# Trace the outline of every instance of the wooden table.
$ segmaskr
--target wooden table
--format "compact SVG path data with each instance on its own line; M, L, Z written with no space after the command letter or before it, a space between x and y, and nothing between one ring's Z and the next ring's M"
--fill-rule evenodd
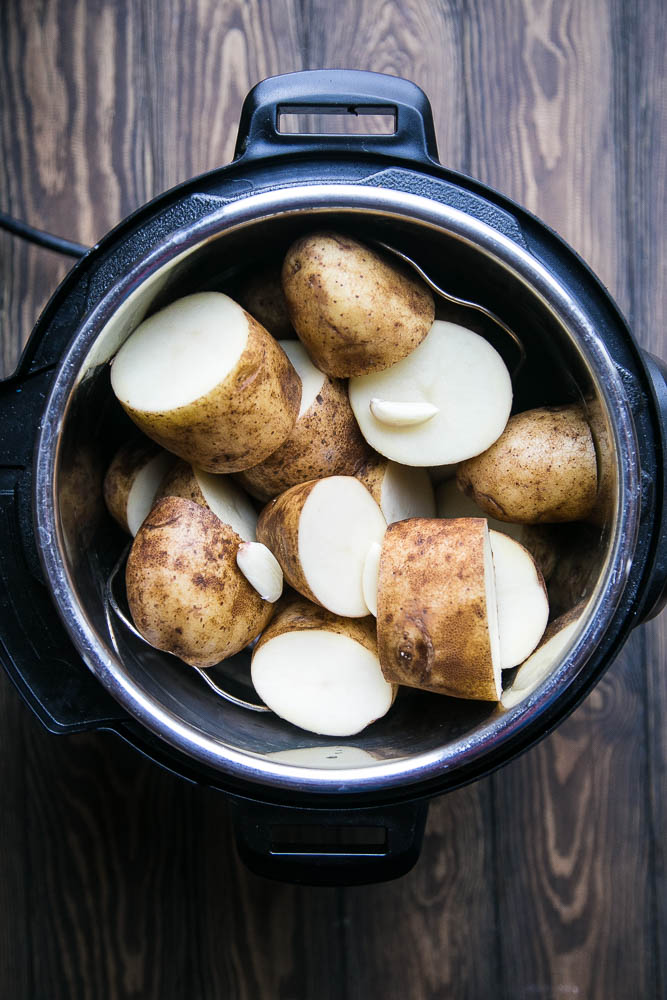
M250 875L234 857L226 799L159 771L111 736L52 737L42 730L6 679L0 679L0 995L15 1000L133 998L284 998L450 998L622 1000L665 996L665 709L667 702L667 617L636 631L602 681L572 716L536 748L495 775L432 803L421 862L398 882L366 888L309 889L271 883ZM173 184L230 160L243 96L263 76L303 68L353 66L409 77L423 87L432 101L442 161L499 189L541 216L572 244L608 285L644 347L667 356L665 301L665 8L661 0L402 0L189 0L5 0L0 6L0 209L81 242L92 242L138 205ZM67 269L65 260L0 233L2 364L9 373L40 309Z

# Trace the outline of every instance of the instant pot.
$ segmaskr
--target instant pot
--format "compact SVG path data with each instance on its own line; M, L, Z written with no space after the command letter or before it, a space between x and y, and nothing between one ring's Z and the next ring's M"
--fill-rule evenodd
M419 87L398 78L357 71L314 71L278 76L258 84L244 101L234 162L170 190L122 222L75 265L41 315L15 374L0 384L0 499L3 527L0 576L1 656L7 673L38 718L54 734L106 729L187 780L221 789L231 797L239 853L254 871L282 879L322 884L373 882L403 874L418 858L428 799L489 773L544 737L581 701L615 657L632 628L659 612L666 600L667 559L665 473L667 394L664 364L639 349L612 299L581 259L538 219L496 192L439 164L430 105ZM141 642L109 605L110 582L127 542L103 509L102 482L105 467L130 428L110 390L109 360L144 316L182 295L207 288L233 292L242 278L282 254L295 237L314 228L331 228L391 244L410 256L443 288L488 307L521 337L527 358L515 381L515 410L583 400L591 417L605 497L604 515L594 528L575 600L583 608L571 643L539 686L508 711L496 704L460 701L404 688L389 714L356 737L336 741L300 731L275 716L223 699L192 669ZM395 124L392 133L367 135L290 134L280 130L284 115L314 113L389 114ZM216 683L241 701L252 700L248 652L211 670Z

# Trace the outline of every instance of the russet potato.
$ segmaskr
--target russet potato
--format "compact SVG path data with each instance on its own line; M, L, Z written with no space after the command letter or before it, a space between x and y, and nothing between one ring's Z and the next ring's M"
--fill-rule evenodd
M282 284L293 326L315 365L325 373L339 378L383 370L408 355L427 335L435 315L434 298L425 284L412 272L370 249L355 239L334 232L327 231L305 235L294 242L287 252L282 269Z
M183 297L141 323L119 350L111 365L112 388L127 413L146 435L171 452L205 471L219 473L240 471L261 462L288 438L299 412L301 383L287 356L269 333L236 303L223 293L207 292Z
M261 633L271 618L274 605L262 599L238 568L236 560L239 547L244 544L239 535L209 510L187 499L169 496L158 501L138 531L128 557L126 572L126 586L129 608L136 627L150 644L157 648L174 654L190 665L207 668L238 652Z
M272 622L263 633L253 651L251 670L253 684L262 700L280 716L300 728L323 735L342 736L354 735L387 712L394 699L397 687L385 679L379 665L375 624L371 618L353 619L338 616L302 598L290 598L281 603Z
M262 266L243 281L235 296L240 305L252 316L273 336L278 339L294 338L295 334L290 318L282 286L281 275L283 261L281 259Z
M263 501L272 499L292 486L314 479L335 475L353 475L358 466L368 457L370 450L360 432L349 403L347 388L343 381L325 375L312 364L303 345L298 341L281 341L281 346L289 358L302 382L301 404L297 420L287 440L262 463L237 474L237 479L250 494Z
M257 539L268 547L276 557L289 584L303 596L336 614L354 618L367 616L370 612L363 593L364 567L368 551L373 542L380 542L386 529L386 522L378 506L368 491L355 477L334 476L294 486L269 503L260 514L257 529Z
M448 520L415 518L394 523L388 527L383 541L379 567L377 620L378 650L383 673L389 681L460 698L498 700L501 693L500 647L493 561L486 519L458 519Z
M246 542L253 542L256 538L257 513L251 501L231 476L208 473L196 468L182 460L177 460L162 482L156 496L156 500L168 496L182 497L210 510L222 521L227 524Z
M154 503L161 481L176 458L148 439L128 442L116 452L106 472L103 487L104 498L108 511L124 531L134 536Z
M572 405L538 408L511 416L501 437L483 453L462 463L457 472L458 485L489 515L501 521L520 523L551 523L586 520L595 508L598 488L596 452L588 422L581 405Z

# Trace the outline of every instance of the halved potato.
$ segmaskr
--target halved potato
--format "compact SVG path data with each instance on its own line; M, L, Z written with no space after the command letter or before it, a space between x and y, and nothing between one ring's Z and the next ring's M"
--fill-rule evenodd
M355 475L369 491L378 504L388 524L411 517L434 517L436 513L435 497L430 477L425 469L400 465L381 456L376 455L371 457L357 469Z
M434 319L435 307L431 291L415 274L393 260L375 252L356 240L327 230L300 238L288 249L282 269L282 283L293 326L316 366L329 375L344 377L383 370L406 356L418 346L427 334Z
M151 441L131 441L121 447L115 454L106 473L103 488L105 502L109 512L123 530L134 536L153 505L160 485L170 466L176 461L175 456L165 451Z
M161 483L156 499L168 496L180 496L209 509L222 521L227 524L246 542L254 542L256 538L256 530L258 515L251 501L231 476L213 474L194 467L182 460L177 460L173 467Z
M354 735L387 712L395 696L396 686L386 681L379 666L374 622L370 619L353 619L337 616L301 598L284 603L260 638L253 652L251 670L253 683L261 699L280 716L300 728L323 735L342 736Z
M262 599L237 567L237 553L243 542L239 535L209 510L189 500L179 497L164 497L155 505L137 533L129 555L126 570L126 585L129 608L136 627L152 646L176 655L189 664L201 667L211 666L241 650L263 630L272 616L274 605Z
M500 532L490 530L489 536L493 558L498 619L500 669L509 669L524 661L534 650L543 636L549 618L549 604L543 577L529 551L516 540Z
M415 518L394 523L388 527L382 546L378 585L378 650L383 673L389 681L461 698L498 700L501 693L500 646L493 560L487 523L484 518L447 520Z
M148 436L178 456L207 471L217 473L239 471L262 461L286 440L297 418L302 385L287 356L266 330L228 296L215 292L205 292L183 297L141 323L116 354L111 367L111 387L128 415Z
M500 436L508 420L512 402L511 376L498 352L482 337L454 323L435 321L423 342L408 356L384 371L351 379L349 385L350 403L362 433L368 443L382 455L406 466L432 467L456 463L484 451ZM411 406L412 422L406 422L407 405Z
M281 341L281 346L289 358L302 382L301 405L295 426L286 441L262 463L237 474L237 479L252 496L265 501L273 498L294 485L314 479L334 475L352 475L370 451L360 432L349 403L346 385L341 381L327 376L312 364L302 343L295 340Z
M483 453L461 464L457 473L458 485L486 512L499 520L518 523L550 523L585 520L595 508L598 486L596 454L591 432L582 407L578 404L554 407L544 407L522 412L511 417L502 435Z
M257 538L273 552L281 566L287 582L302 595L336 614L351 617L365 617L370 613L363 594L363 573L367 552L372 543L381 541L386 528L386 522L379 508L366 488L354 477L334 476L294 486L266 506L260 515L257 527Z

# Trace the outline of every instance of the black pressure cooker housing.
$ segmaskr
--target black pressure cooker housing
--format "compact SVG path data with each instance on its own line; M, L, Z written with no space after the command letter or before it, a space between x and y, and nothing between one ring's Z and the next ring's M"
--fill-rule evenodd
M615 304L584 262L540 221L501 195L439 164L430 106L421 90L402 79L355 71L316 71L273 78L257 85L244 102L234 162L168 191L121 223L77 263L50 300L36 326L14 375L0 384L0 496L4 541L0 554L0 654L7 673L44 726L54 734L109 729L165 767L190 780L222 789L233 797L239 847L248 865L267 875L313 882L362 882L391 877L406 871L418 856L427 798L478 778L511 759L551 731L584 697L617 653L633 627L659 611L665 602L667 559L665 478L667 393L663 363L639 350ZM54 383L87 318L138 261L173 255L225 208L256 195L306 187L316 191L329 184L401 193L461 212L518 245L555 276L592 320L621 379L636 432L638 527L631 562L619 569L624 579L622 592L605 631L570 685L521 724L510 736L493 742L484 753L404 784L314 787L251 782L187 755L141 722L140 713L129 714L84 663L54 604L52 587L47 585L43 559L52 545L39 508L49 500L33 486L40 459L35 443L60 427L45 428L43 419ZM395 116L396 130L390 135L294 135L279 131L281 112L389 112ZM384 837L322 845L289 843L274 831L283 825L380 828Z

